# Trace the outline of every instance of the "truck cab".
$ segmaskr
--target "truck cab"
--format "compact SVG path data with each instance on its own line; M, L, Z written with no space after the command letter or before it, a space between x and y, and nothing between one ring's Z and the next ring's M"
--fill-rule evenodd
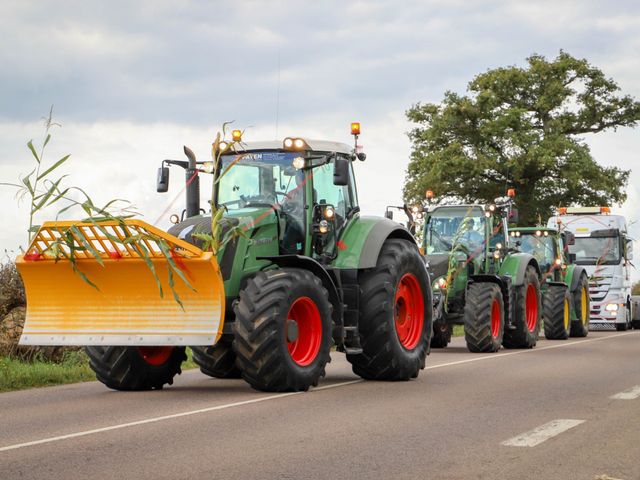
M630 262L632 258L632 241L629 237L625 217L618 215L611 215L609 207L574 207L572 208L560 208L557 215L548 220L548 227L570 232L575 235L575 243L569 246L569 252L576 264L584 267L589 276L590 314L590 329L604 329L615 326L616 330L626 330L631 326L632 315Z

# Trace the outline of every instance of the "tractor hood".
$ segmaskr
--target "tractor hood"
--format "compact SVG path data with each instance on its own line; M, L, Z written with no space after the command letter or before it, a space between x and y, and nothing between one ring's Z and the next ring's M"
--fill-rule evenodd
M239 228L250 237L253 229L266 225L277 223L277 217L274 209L266 207L252 207L250 208L238 209L226 213L220 223L222 227L221 240L231 228ZM199 233L206 234L211 234L212 230L211 225L211 216L199 216L189 218L171 227L167 232L200 248L202 247L202 240L194 237L193 234Z

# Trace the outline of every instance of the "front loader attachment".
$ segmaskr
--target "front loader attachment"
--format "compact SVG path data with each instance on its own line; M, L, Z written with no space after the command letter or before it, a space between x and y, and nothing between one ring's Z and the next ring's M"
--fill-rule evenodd
M26 253L17 258L16 264L24 282L27 299L27 314L20 343L26 345L213 345L220 337L224 319L225 301L223 281L215 256L141 221L126 220L96 223L66 222L47 222L41 227ZM148 261L154 267L155 275L149 267ZM158 281L164 293L161 297ZM167 259L167 251L172 262Z

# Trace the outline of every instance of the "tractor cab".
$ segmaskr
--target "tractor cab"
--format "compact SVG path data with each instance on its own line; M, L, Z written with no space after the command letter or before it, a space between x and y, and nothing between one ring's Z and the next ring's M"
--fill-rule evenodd
M194 179L187 179L187 206L191 203L189 198L197 197L197 209L185 210L179 220L176 214L171 233L198 245L194 233L210 233L210 209L205 210L200 207L198 174L208 174L209 178L202 176L205 182L210 181L215 205L224 209L224 221L229 225L238 226L260 249L263 257L281 255L302 255L313 258L322 263L330 262L337 254L338 241L348 221L359 209L352 161L357 158L364 159L364 154L355 152L354 148L342 143L289 137L282 141L220 143L219 162L195 162ZM162 168L172 165L185 166L185 162L165 160Z

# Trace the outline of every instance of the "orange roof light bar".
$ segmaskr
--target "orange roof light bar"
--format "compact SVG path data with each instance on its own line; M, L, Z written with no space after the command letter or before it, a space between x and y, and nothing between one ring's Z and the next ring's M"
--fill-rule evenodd
M232 138L234 142L238 142L241 141L242 135L242 131L237 129L232 131Z
M426 198L430 200L433 199L434 195L434 192L431 190L427 190L425 194Z
M352 122L351 125L351 134L354 135L360 135L361 131L360 124L359 122Z
M515 198L516 194L516 192L515 188L509 188L507 191L507 196L510 198Z
M610 214L611 212L611 211L610 207L606 206L602 206L601 208L600 206L600 213L606 214Z
M558 209L558 214L561 215L566 215L567 213L567 207L561 207L559 208Z

